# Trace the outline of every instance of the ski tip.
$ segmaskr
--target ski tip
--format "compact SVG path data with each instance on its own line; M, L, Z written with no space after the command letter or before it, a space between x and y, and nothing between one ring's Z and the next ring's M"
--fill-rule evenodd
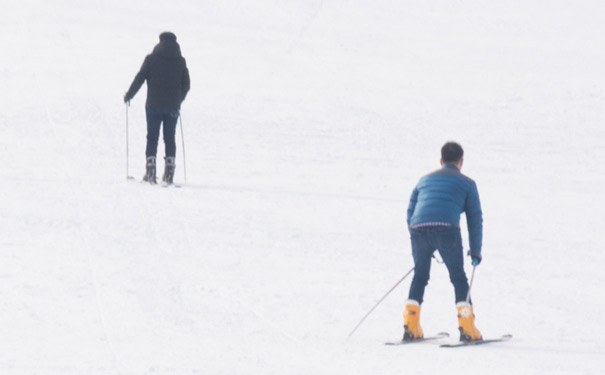
M385 342L384 345L392 346L395 345L399 345L403 343L401 342Z

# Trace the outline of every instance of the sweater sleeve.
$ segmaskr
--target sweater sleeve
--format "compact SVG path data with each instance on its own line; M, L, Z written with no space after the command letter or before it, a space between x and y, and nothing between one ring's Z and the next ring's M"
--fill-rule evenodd
M127 90L126 98L129 100L133 98L141 87L145 81L148 77L149 73L149 56L147 56L144 61L142 65L140 70L135 77L128 91Z
M480 255L482 250L482 236L483 222L481 205L477 187L475 183L473 182L467 197L465 209L469 234L469 241L471 254L476 255Z
M190 89L190 78L188 68L185 66L183 73L181 84L181 102L184 101Z
M410 227L411 223L411 219L414 213L417 200L418 196L418 192L417 188L415 188L412 193L409 203L407 213L407 222L408 228Z

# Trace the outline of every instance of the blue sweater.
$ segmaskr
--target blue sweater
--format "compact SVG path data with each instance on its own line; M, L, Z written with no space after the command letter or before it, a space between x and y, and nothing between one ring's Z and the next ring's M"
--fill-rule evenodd
M482 211L477 187L474 181L461 173L455 165L444 164L442 168L421 178L411 196L407 213L407 222L409 227L420 224L434 222L447 223L460 227L460 214L465 211L468 226L471 254L477 255L481 254L482 240Z

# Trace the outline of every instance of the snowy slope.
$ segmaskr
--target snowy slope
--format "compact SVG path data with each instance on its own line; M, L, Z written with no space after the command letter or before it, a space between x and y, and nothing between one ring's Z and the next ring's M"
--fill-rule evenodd
M4 0L0 26L2 101L0 116L2 162L0 218L0 374L364 374L404 372L408 374L599 374L605 372L603 269L605 258L598 235L605 220L605 125L605 52L602 45L604 3L595 0L482 2L355 0L159 1ZM485 215L484 261L477 269L473 291L478 326L486 338L512 332L514 340L505 344L453 350L441 349L435 344L385 348L383 342L401 337L402 310L410 280L403 283L367 320L349 341L344 340L358 321L412 265L405 216L409 194L420 176L438 167L440 146L447 140L458 140L466 149L464 172L478 182ZM144 87L127 110L121 99L145 57L165 29L176 33L190 69L193 87L182 109L187 175L185 183L179 133L176 181L185 185L182 189L161 189L126 181L127 174L141 178L144 159ZM422 314L424 332L457 331L452 290L444 267L435 263ZM128 118L128 161L126 155L126 114Z

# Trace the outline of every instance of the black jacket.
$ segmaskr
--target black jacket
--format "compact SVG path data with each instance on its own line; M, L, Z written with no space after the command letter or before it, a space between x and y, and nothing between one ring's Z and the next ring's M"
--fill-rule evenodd
M181 55L180 47L173 35L165 37L162 35L160 39L160 43L156 46L151 54L146 57L140 69L125 96L125 101L131 100L141 87L146 79L148 89L147 93L146 108L158 108L166 110L179 110L182 102L185 98L190 88L190 79L185 59Z

